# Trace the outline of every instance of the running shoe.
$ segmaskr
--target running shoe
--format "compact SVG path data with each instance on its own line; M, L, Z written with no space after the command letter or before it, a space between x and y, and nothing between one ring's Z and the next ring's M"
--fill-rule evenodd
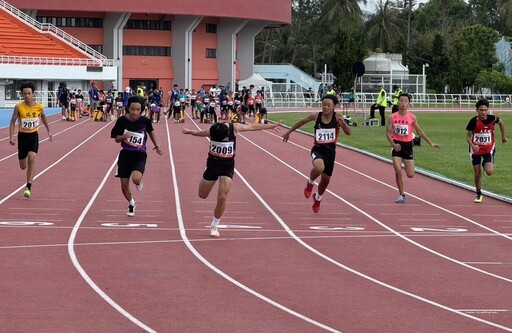
M24 193L24 197L30 198L31 194L31 192L29 188L27 188L29 187L25 188Z
M308 181L304 190L304 194L305 198L310 198L313 188L313 184L310 184L309 181Z
M129 207L127 213L128 216L135 216L135 209L136 205L129 205Z
M477 203L482 203L483 199L483 195L481 194L477 194L475 199L474 202Z
M217 227L211 227L210 230L210 236L213 237L220 237L220 234Z
M141 191L143 187L143 183L142 179L138 185L136 185L136 187L137 191Z
M395 201L395 203L405 203L405 195L400 195Z
M313 212L318 213L320 209L320 202L322 201L316 200L316 194L317 193L313 194L313 200L314 202L312 208Z

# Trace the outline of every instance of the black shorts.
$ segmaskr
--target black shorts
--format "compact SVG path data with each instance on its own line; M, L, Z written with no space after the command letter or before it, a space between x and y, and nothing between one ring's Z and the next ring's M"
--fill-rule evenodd
M226 176L232 179L234 175L234 167L235 165L234 158L230 159L222 160L208 158L206 168L203 174L203 179L209 181L213 181L217 180L221 176Z
M395 143L400 144L401 148L400 152L393 149L392 150L392 156L395 157L400 157L405 160L412 160L413 158L413 147L414 143L413 141L407 142L403 142L394 140Z
M313 161L317 159L322 159L324 163L324 167L323 174L326 174L328 176L332 176L333 172L335 158L336 152L335 150L318 146L313 146L310 153L312 161Z
M69 106L69 101L67 100L59 100L60 103L62 107L68 108Z
M23 160L23 159L27 158L29 152L33 152L37 154L39 145L38 132L34 132L28 133L22 132L18 132L18 156L19 160Z
M478 165L481 163L483 167L486 163L494 163L494 159L495 149L493 149L491 153L480 155L471 154L472 165Z
M124 149L119 152L119 155L117 165L116 177L123 178L130 178L133 171L138 171L144 174L147 155L145 152L132 151Z

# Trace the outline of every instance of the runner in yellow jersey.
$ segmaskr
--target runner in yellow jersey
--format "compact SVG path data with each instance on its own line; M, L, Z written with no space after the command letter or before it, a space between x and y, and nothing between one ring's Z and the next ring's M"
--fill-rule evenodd
M35 94L35 86L33 82L23 82L20 88L23 97L23 101L17 104L14 109L9 126L10 145L16 145L16 139L14 135L16 120L18 123L18 155L20 168L27 171L27 183L24 192L24 196L28 198L31 196L31 187L35 173L35 162L38 151L39 142L38 131L41 121L47 129L49 140L52 141L52 137L44 110L43 105L35 102L34 98Z

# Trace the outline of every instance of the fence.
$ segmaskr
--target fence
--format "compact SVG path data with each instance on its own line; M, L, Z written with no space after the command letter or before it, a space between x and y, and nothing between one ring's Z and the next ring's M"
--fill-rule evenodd
M416 108L450 108L473 109L476 102L481 98L488 98L491 108L512 108L512 95L486 95L486 96L470 94L412 94L412 105ZM270 108L275 107L303 107L320 106L320 97L316 92L312 93L302 91L303 88L290 86L289 91L281 91L283 87L272 85L272 89L265 92L265 105ZM53 91L36 91L35 96L36 102L41 103L46 107L58 107L58 102L57 93ZM356 110L368 110L371 105L377 100L377 93L356 93L355 106ZM18 90L15 96L5 96L4 92L0 91L0 108L12 108L22 99L21 94ZM348 105L348 93L346 92L338 96L340 100L340 104L345 107ZM89 104L89 98L86 91L84 104ZM391 93L387 95L391 98ZM273 90L277 87L277 91Z

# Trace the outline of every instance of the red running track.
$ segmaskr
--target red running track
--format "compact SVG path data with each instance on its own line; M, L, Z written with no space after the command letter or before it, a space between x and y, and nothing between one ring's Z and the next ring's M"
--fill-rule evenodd
M137 202L136 217L126 217L127 208L113 167L120 147L109 138L112 123L99 123L83 119L76 123L61 122L50 116L54 142L43 141L46 134L43 128L32 197L26 200L22 193L26 175L18 168L16 149L7 143L7 130L0 130L0 162L3 184L0 190L0 241L1 279L0 332L401 332L512 332L512 205L486 197L483 205L474 205L472 192L420 175L404 180L409 200L401 206L392 202L397 195L391 165L339 147L333 178L317 215L311 211L312 201L301 194L309 168L310 137L294 132L287 144L273 131L243 133L238 136L237 170L218 240L207 236L216 194L203 201L197 197L197 185L204 169L208 143L205 139L180 134L183 127L193 128L197 125L188 119L186 124L155 123L157 137L166 155L149 152L144 190L133 193Z

